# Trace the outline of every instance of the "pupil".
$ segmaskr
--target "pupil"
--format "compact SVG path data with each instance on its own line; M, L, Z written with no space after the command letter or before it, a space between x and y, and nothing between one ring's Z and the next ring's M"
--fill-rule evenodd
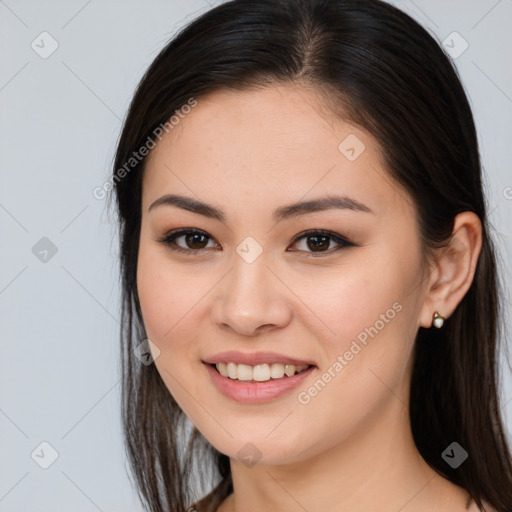
M191 246L190 247L190 248L197 249L203 248L206 244L204 244L204 239L202 246L200 241L201 237L202 239L206 238L205 235L199 234L191 234L186 237L187 245ZM199 247L195 246L196 242L197 243L201 246Z
M320 248L320 249L324 248L328 248L329 244L329 237L323 235L321 236L312 236L308 237L308 247L312 250ZM309 240L313 240L314 242L312 245Z

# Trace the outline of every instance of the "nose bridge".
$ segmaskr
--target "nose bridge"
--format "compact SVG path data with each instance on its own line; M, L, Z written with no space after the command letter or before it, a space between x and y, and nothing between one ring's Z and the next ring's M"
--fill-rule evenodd
M286 295L286 290L268 267L269 261L268 255L261 250L257 251L255 246L249 240L245 246L242 242L237 249L237 254L233 254L233 267L223 281L214 310L214 321L219 325L223 324L229 326L234 330L247 335L255 334L264 328L286 325L290 318L289 304Z
M244 302L248 303L261 301L269 293L269 288L272 284L269 279L272 274L267 267L268 263L268 258L263 255L250 262L245 260L238 255L234 257L233 267L229 281L229 294L230 298L235 299L240 303Z

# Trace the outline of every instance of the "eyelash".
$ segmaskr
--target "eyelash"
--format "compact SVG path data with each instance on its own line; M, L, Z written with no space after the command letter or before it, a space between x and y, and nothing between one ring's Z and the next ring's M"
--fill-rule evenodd
M307 252L313 257L324 257L340 250L344 248L357 246L355 244L344 237L336 233L329 231L320 229L304 231L300 233L292 240L292 244L296 244L301 239L310 237L314 235L318 235L327 237L339 245L337 248L318 252L301 251ZM206 248L200 249L186 249L175 244L175 240L181 236L189 234L196 234L205 236L212 241L214 239L205 232L194 228L182 228L168 233L156 241L166 245L173 251L183 253L192 256L196 256L203 252Z

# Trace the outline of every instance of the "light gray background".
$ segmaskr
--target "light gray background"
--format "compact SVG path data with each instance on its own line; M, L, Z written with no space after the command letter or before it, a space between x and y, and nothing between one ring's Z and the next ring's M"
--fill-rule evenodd
M41 1L0 0L0 171L1 175L0 204L1 249L0 254L0 325L1 347L0 374L0 511L70 511L141 511L127 477L120 430L118 356L119 300L115 230L103 201L93 198L92 189L103 184L108 177L120 126L133 92L145 69L177 28L213 4L214 0L93 1ZM475 114L481 146L491 215L506 268L507 291L511 284L512 150L512 73L510 63L512 44L512 0L439 1L405 0L392 2L429 28L442 41L456 30L470 46L455 60ZM508 367L503 364L502 402L509 429L512 433L512 379ZM55 462L45 471L30 456L46 440L59 454ZM42 237L50 238L58 252L43 263L31 251ZM39 52L49 51L52 43L44 31L57 41L58 49L45 60L31 48L33 40ZM447 39L452 51L461 52L464 43L457 35ZM49 460L49 448L38 449L39 461ZM509 323L512 309L507 303Z

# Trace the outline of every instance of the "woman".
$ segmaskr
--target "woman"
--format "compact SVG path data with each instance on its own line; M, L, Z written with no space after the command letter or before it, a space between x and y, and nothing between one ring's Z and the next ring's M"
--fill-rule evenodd
M377 0L233 0L206 12L175 36L153 62L136 90L118 145L113 176L120 226L123 297L123 420L129 459L143 503L150 511L219 510L428 511L512 510L512 465L497 398L499 302L495 260L482 189L479 154L472 113L454 67L431 36L412 19L394 7ZM213 483L218 484L206 498L197 501Z

